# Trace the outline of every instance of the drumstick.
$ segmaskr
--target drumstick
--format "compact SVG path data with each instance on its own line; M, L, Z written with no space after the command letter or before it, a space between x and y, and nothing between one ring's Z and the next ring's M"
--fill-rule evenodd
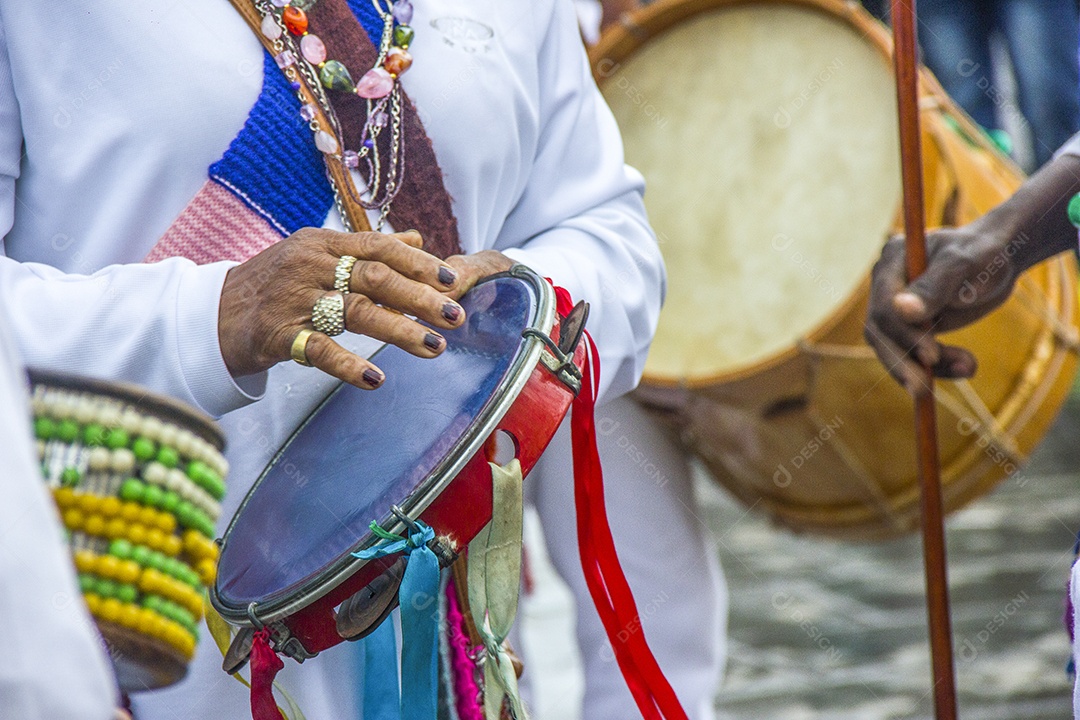
M939 720L954 720L957 715L947 576L947 571L933 379L930 369L924 366L925 380L932 392L917 397L915 404L915 424L921 498L922 537L935 702L935 717ZM915 0L892 0L891 12L894 35L894 55L899 117L907 272L909 283L925 272L927 260L921 145L919 122Z

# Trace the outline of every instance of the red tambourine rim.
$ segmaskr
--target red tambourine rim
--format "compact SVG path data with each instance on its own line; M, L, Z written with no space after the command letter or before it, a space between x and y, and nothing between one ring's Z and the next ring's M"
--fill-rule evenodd
M410 521L416 519L435 502L478 451L510 410L529 381L544 349L543 341L526 333L517 355L491 397L496 399L481 410L477 418L428 476L397 506ZM292 616L326 595L360 571L369 562L346 553L284 596L271 598L252 607L230 605L219 596L216 581L209 593L212 604L222 617L234 625L253 626L252 615L262 624L277 622ZM510 271L485 278L478 284L509 276L528 283L537 293L537 307L534 319L528 327L549 336L556 319L555 294L551 285L533 271L522 265L515 265ZM276 453L246 496L231 520L222 541L222 553L237 520L264 479L296 437L336 393L331 393L294 432L282 448ZM385 531L403 535L409 526L388 509L379 524ZM370 532L353 548L352 552L370 547L379 540Z

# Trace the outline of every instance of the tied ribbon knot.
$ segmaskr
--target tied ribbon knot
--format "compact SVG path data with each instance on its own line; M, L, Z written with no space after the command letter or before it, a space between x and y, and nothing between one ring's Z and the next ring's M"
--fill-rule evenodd
M404 536L394 535L372 522L369 529L381 540L372 547L353 553L355 557L368 560L406 552L408 560L399 590L399 598L402 638L400 690L396 639L392 622L384 622L364 639L364 719L369 720L436 720L438 697L438 641L439 611L438 598L440 571L437 557L427 544L435 537L433 529L417 520Z

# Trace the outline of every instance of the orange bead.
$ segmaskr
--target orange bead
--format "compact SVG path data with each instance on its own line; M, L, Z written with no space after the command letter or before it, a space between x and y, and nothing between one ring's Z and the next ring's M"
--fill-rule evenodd
M308 25L308 19L306 14L303 10L290 6L283 10L282 18L286 28L294 35L302 35L307 31Z
M394 46L390 48L384 61L384 68L393 76L399 76L409 69L413 61L410 53L402 48Z

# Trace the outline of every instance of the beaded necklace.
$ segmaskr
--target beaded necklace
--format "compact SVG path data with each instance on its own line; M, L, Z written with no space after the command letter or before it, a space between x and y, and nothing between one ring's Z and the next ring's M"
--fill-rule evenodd
M352 202L366 209L379 209L380 215L375 230L381 230L400 187L405 169L402 92L398 77L412 66L412 57L408 50L415 34L410 24L414 10L410 0L371 0L384 24L377 60L358 82L354 82L348 69L338 60L328 59L325 44L318 36L309 32L307 12L318 0L255 0L255 6L262 15L261 34L274 45L274 60L286 75L301 101L301 116L312 130L316 146L324 155L328 163L338 163L342 172L328 173L340 214L348 230L355 230L343 205L342 190ZM361 147L355 151L346 149L339 121L325 90L353 93L367 102L366 120L361 135ZM356 169L364 175L371 200L365 200L355 186L350 171ZM388 129L390 135L388 152L384 158L379 151L379 136ZM317 121L321 113L329 122L329 130ZM346 180L340 183L335 176Z

